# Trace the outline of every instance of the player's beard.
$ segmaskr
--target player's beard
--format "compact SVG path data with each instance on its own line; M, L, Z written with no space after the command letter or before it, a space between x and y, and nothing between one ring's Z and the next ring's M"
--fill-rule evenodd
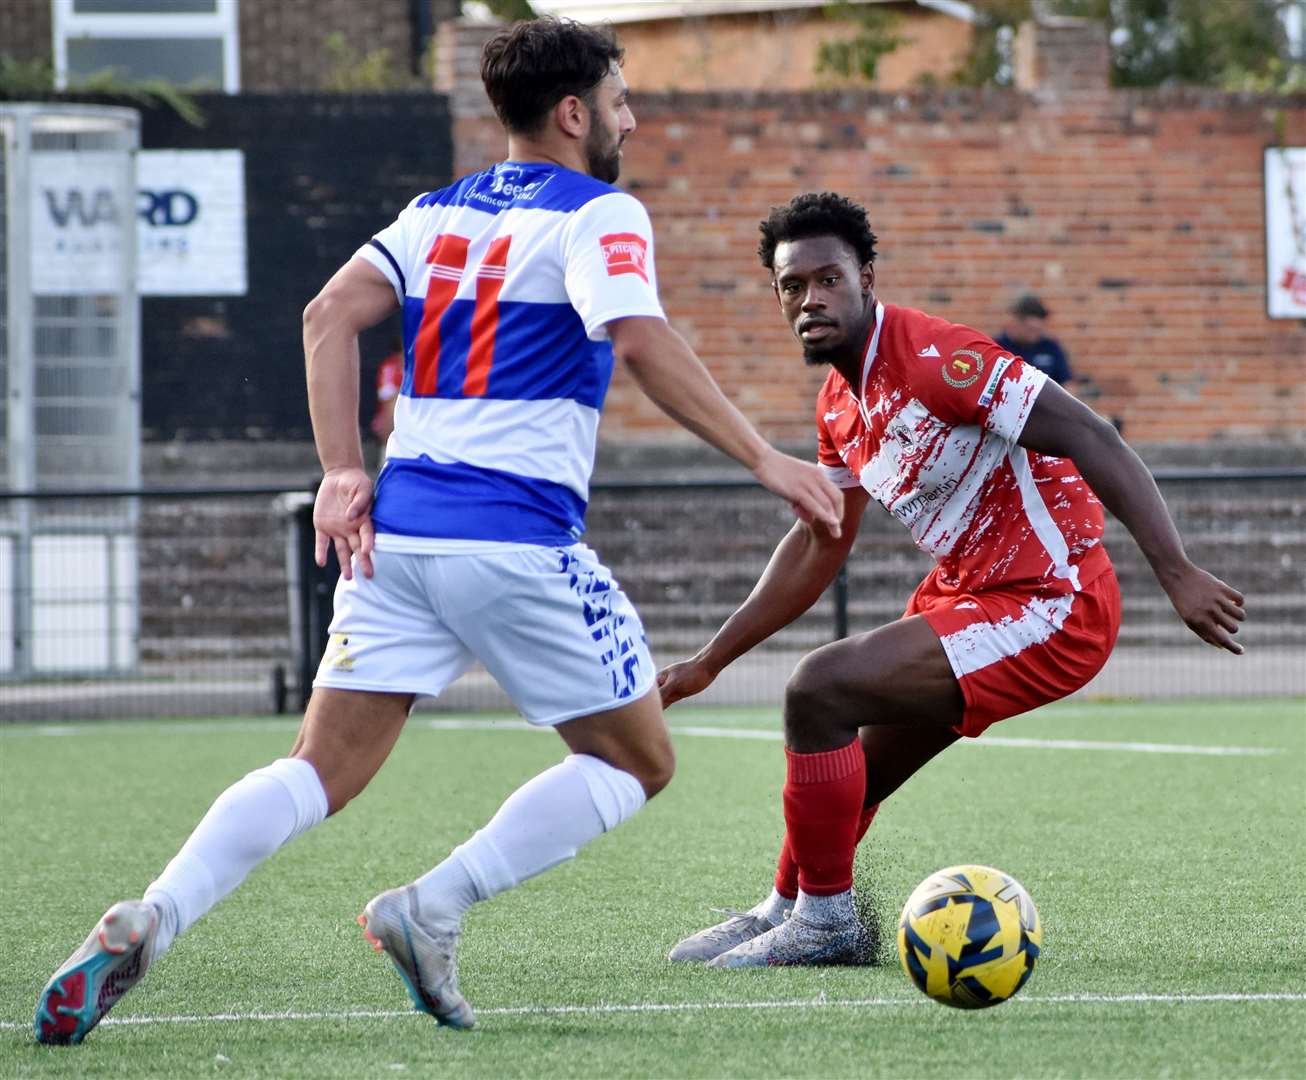
M834 340L828 339L812 344L803 343L803 357L805 365L812 367L818 367L829 364L833 364L849 341L850 337L858 332L855 323L852 330L848 330L844 323L832 323L836 328L837 335ZM870 292L863 296L863 315L869 315L874 299ZM874 317L870 321L870 329L874 328Z
M602 123L594 122L585 143L587 165L590 175L606 183L614 184L620 175L622 138L618 136L611 136Z
M842 338L834 341L828 340L810 343L802 342L802 352L805 365L812 367L817 367L832 363L839 353L842 345Z
M834 357L837 351L837 347L832 347L823 343L822 345L803 345L803 359L806 366L813 367L818 367L832 363Z

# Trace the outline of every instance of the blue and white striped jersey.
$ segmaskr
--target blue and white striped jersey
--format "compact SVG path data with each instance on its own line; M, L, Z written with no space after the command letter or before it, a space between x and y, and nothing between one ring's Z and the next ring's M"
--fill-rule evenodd
M505 544L570 545L582 534L600 414L615 362L605 325L627 315L665 318L657 294L651 223L638 200L592 177L550 164L504 162L416 199L357 253L391 280L403 308L404 378L373 509L378 549L417 552L462 551Z

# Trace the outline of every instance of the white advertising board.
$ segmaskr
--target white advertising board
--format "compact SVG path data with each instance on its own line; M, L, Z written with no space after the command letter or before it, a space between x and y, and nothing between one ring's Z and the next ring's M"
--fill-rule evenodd
M31 246L30 281L34 295L84 295L121 292L129 269L128 248L131 226L130 158L124 153L97 151L42 151L31 155L29 213Z
M1267 270L1267 307L1270 318L1306 319L1306 147L1268 148L1265 153L1265 203Z
M243 295L247 292L244 158L242 150L154 150L139 152L137 186L138 279L140 294L162 296Z

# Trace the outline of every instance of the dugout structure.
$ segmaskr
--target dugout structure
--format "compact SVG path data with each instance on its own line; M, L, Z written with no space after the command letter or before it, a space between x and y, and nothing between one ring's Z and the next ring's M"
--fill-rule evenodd
M0 266L0 389L0 466L9 494L138 488L140 480L140 375L139 306L136 279L136 151L139 145L139 114L132 109L54 104L0 105L0 226L5 254ZM104 500L91 522L67 501L16 498L0 500L0 678L115 672L134 669L137 655L137 588L136 501L129 498Z

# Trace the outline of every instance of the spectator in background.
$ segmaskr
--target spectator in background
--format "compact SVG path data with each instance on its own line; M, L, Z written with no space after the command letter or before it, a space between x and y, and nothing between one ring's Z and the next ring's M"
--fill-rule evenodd
M1026 362L1039 370L1059 385L1065 385L1076 379L1060 342L1046 333L1046 322L1050 314L1038 296L1027 294L1021 296L1010 309L1010 317L1005 327L994 339L1000 347L1018 355Z
M1046 323L1050 313L1038 296L1031 294L1024 294L1018 298L1010 310L1010 317L1005 327L994 339L1000 347L1019 356L1027 363L1081 399L1092 402L1101 397L1101 389L1091 377L1076 374L1071 368L1065 351L1057 339L1047 334ZM1112 414L1109 419L1118 432L1123 434L1124 429L1122 416Z
M394 429L394 415L396 402L402 386L404 373L403 339L397 336L391 341L391 351L381 362L376 375L376 405L371 424L371 430L378 443L377 470L384 464L388 440Z

